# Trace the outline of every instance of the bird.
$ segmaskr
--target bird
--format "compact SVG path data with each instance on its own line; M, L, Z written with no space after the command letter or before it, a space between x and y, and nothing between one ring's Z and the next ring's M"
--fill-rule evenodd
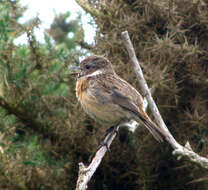
M96 121L109 127L106 131L112 131L112 129L116 129L120 125L133 120L144 125L149 131L157 141L162 142L165 140L165 136L163 132L150 118L145 111L143 106L144 100L140 93L131 85L126 81L117 75L115 71L111 62L106 58L102 56L96 55L92 55L87 57L80 63L79 67L79 71L77 76L76 87L76 96L82 107L87 114Z

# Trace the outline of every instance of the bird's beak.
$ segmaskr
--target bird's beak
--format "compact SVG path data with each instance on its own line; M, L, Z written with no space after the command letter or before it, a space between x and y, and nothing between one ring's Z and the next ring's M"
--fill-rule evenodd
M78 78L81 72L80 66L78 66L70 65L69 68L70 72L68 73L71 75L76 75Z

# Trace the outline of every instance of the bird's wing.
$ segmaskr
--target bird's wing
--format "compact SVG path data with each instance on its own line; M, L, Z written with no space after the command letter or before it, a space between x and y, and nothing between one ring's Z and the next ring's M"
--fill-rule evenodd
M102 75L95 76L91 78L90 83L91 83L90 86L95 88L100 87L102 88L102 91L104 91L107 93L111 93L113 89L114 90L118 90L124 97L128 97L136 106L137 107L139 107L139 109L143 109L143 99L139 92L131 85L129 83L122 79L117 75L112 75L100 74Z
M135 104L136 96L138 96L138 92L129 84L126 81L117 79L112 76L104 76L103 74L102 78L100 77L95 78L97 79L92 80L91 84L92 92L96 93L95 95L101 99L99 100L104 102L103 103L107 102L111 102L113 104L119 105L120 107L126 111L131 113L134 119L138 120L144 124L146 128L150 131L155 138L155 139L159 141L163 141L164 136L162 132L149 118L143 110L144 109L139 109L137 105ZM139 96L138 99L140 98Z
M125 96L124 96L117 90L113 90L111 96L113 102L118 105L125 110L129 111L130 112L136 117L133 118L139 119L140 123L141 121L145 126L155 138L157 140L160 142L162 142L164 138L164 136L162 132L149 118L150 117L145 117L147 116L143 114L144 112L140 113L138 109L135 104L133 104L129 98Z

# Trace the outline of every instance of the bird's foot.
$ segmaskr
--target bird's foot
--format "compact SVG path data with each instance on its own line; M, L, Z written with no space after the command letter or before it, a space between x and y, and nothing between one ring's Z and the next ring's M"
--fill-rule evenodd
M101 147L105 146L108 152L110 152L109 141L111 138L115 133L118 134L118 127L117 126L115 127L116 126L113 126L109 127L106 131L105 135L105 139L101 142L97 149L98 151Z
M108 142L104 141L102 141L98 147L97 149L98 151L101 147L105 146L108 152L110 152L110 148L108 144Z
M114 133L118 134L118 127L116 126L112 126L108 128L107 128L105 133L105 137L110 133L112 132L114 135Z

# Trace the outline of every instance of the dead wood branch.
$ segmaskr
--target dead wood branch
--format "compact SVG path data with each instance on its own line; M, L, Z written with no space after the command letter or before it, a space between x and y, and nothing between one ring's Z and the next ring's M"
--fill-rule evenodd
M82 163L79 163L79 171L77 183L76 188L76 190L83 190L87 189L87 185L91 178L95 172L97 168L100 164L102 160L102 159L107 151L107 150L106 146L103 146L96 152L94 157L89 165L90 166L86 166ZM109 148L112 142L116 136L116 133L113 131L107 135L104 140L104 142L107 142L107 145Z
M133 46L127 31L123 31L125 32L122 32L122 36L124 44L127 50L132 63L134 66L134 70L137 76L141 89L147 100L155 120L157 124L163 131L166 137L167 142L171 145L173 149L174 149L173 154L178 156L178 160L179 159L183 157L188 158L190 161L195 163L205 169L208 169L208 159L204 157L199 156L197 153L193 152L188 142L184 147L177 142L171 134L168 129L164 122L156 105L152 97L151 93L145 80L138 60L137 59Z

